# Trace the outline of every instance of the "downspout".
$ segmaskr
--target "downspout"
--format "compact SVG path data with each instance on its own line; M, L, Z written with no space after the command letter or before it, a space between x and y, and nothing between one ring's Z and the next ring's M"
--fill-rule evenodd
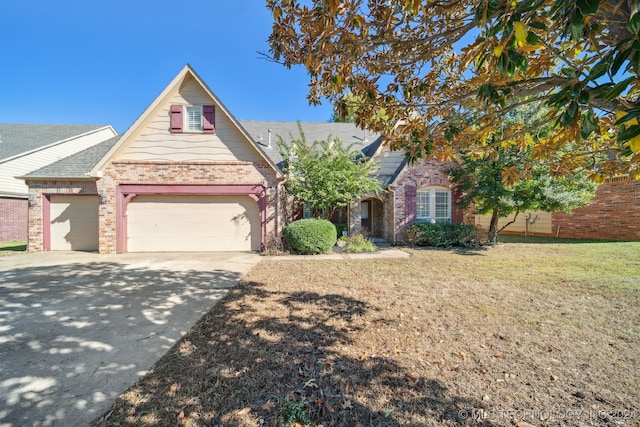
M392 197L391 210L392 208L391 215L391 226L392 224L391 230L393 234L392 235L392 243L395 247L397 245L396 232L396 197L395 199L396 193L395 188L389 187L389 191L391 192Z

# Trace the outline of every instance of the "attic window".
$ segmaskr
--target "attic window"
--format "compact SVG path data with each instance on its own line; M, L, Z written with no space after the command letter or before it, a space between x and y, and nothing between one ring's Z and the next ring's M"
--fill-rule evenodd
M176 104L171 106L170 111L170 131L173 133L191 132L198 133L215 133L215 105L182 105Z
M200 132L203 130L202 121L202 106L186 106L185 111L185 130L188 132Z

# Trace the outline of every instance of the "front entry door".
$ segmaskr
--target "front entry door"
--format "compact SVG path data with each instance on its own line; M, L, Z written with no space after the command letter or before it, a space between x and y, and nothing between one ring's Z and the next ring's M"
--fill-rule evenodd
M371 232L371 201L367 200L361 202L361 227L368 232Z

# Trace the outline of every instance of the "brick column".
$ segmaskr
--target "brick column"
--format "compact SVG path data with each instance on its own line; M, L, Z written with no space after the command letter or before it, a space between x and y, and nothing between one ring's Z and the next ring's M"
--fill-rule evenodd
M349 222L348 224L348 228L349 236L359 232L361 229L361 201L360 200L353 202L348 206L348 218Z

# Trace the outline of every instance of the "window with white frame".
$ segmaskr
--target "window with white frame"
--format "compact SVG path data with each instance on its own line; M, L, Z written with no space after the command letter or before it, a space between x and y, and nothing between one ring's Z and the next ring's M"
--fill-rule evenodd
M304 219L313 218L313 206L309 204L305 204L303 210L303 217Z
M202 106L185 106L185 130L188 132L199 132L203 130L202 121Z
M451 193L448 189L440 187L426 187L418 190L416 199L416 220L434 223L451 223Z

